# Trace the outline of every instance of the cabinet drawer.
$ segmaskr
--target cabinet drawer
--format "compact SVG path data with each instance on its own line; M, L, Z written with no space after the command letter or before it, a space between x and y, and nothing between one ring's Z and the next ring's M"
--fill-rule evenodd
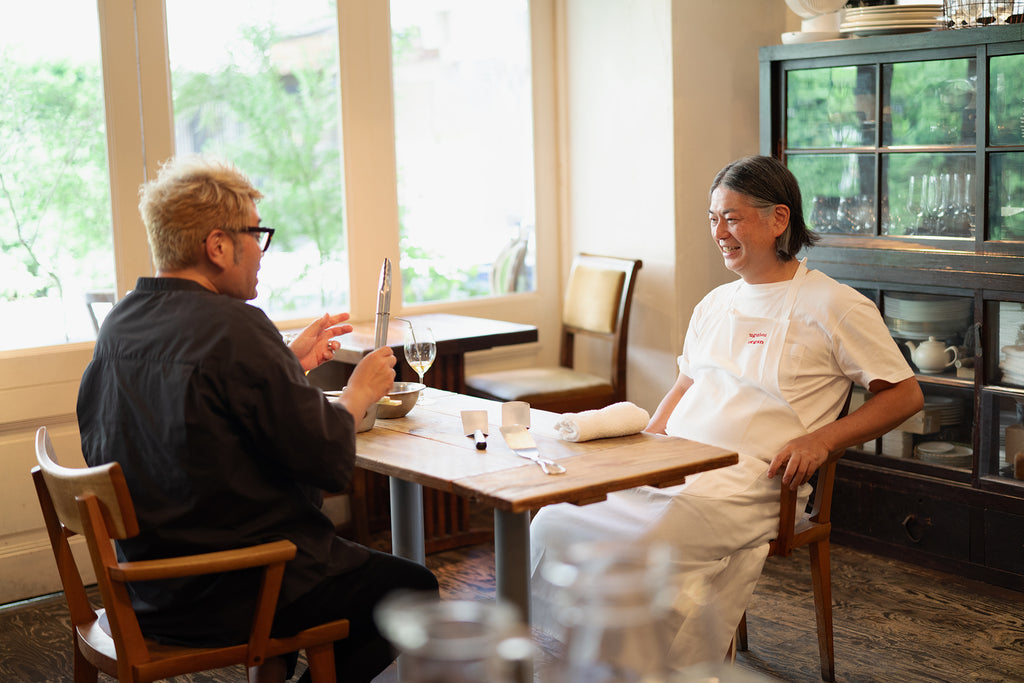
M986 566L1018 574L1024 575L1024 516L989 509L984 511L985 547L985 562Z
M833 525L838 529L887 543L954 559L966 561L970 559L970 511L967 505L924 495L895 490L868 483L836 480L832 514Z

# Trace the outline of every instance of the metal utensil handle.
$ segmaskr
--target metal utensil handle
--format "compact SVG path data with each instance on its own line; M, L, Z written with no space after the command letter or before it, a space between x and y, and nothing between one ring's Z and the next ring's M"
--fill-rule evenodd
M391 261L386 257L381 265L376 312L374 342L374 348L378 349L387 344L390 310L391 284Z
M515 450L514 452L521 457L530 460L540 466L544 473L550 475L556 475L565 473L566 469L561 465L547 458L543 458L536 454L536 450L532 448L533 452L526 450Z

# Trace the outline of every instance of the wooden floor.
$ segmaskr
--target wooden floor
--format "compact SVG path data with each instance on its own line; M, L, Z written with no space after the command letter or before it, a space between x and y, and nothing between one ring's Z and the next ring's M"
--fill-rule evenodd
M834 613L837 681L1024 681L1024 594L885 559L833 545ZM770 558L748 612L750 651L738 655L738 667L775 681L820 681L807 555L799 553L788 559ZM61 595L0 608L0 682L53 683L72 680L66 608ZM428 558L447 598L489 599L494 597L493 552L488 544L434 554ZM244 672L239 668L172 679L177 682L216 683L245 681ZM549 642L536 665L537 681L560 683L546 674L556 653ZM393 668L378 677L377 683L390 683L397 678Z

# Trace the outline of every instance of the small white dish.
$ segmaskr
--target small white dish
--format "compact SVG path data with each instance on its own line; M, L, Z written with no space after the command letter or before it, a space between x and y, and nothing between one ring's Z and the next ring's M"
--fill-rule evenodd
M835 32L809 32L798 31L794 32L786 32L781 34L781 39L783 44L796 44L838 39L842 39L843 35L837 31Z

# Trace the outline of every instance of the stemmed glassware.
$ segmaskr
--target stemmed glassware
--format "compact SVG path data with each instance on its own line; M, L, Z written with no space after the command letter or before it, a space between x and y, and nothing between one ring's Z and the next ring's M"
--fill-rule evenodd
M430 327L414 327L409 321L405 321L408 325L404 338L404 349L406 360L419 377L421 384L425 374L434 362L436 355L436 343ZM417 401L417 405L426 405L433 402L425 397L423 392L421 392Z
M912 235L917 233L920 227L922 218L922 210L924 190L924 181L923 177L915 176L911 175L909 179L909 183L906 208L908 212L907 227L903 234Z

